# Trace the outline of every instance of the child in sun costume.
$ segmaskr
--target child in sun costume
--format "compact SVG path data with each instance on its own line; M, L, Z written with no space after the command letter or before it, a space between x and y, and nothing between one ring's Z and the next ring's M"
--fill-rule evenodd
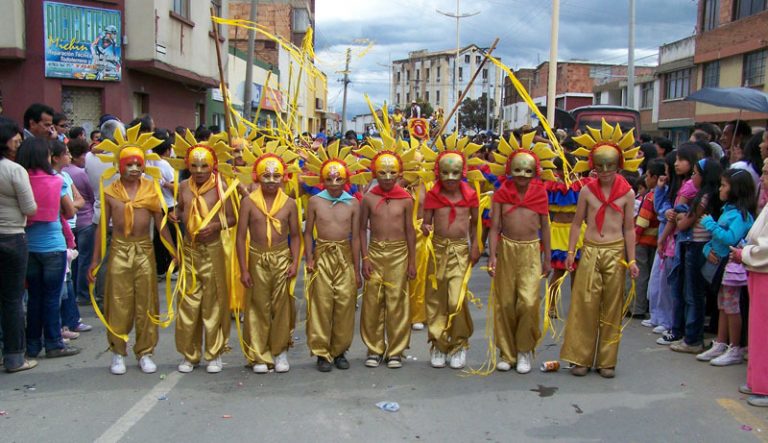
M617 172L621 169L635 171L643 159L635 159L639 148L634 148L633 130L623 134L619 126L612 127L603 120L601 131L588 127L588 133L573 139L582 146L572 153L580 159L573 172L595 171L598 177L589 180L580 193L570 235L566 268L572 269L575 257L575 250L582 222L586 219L587 225L580 263L575 278L563 345L561 349L561 359L573 363L571 373L583 377L591 366L597 367L601 376L608 378L614 377L620 340L624 298L625 272L628 267L632 278L636 278L639 272L635 262L634 193L625 179Z
M219 373L222 369L221 355L227 350L227 338L230 327L229 286L230 275L227 269L227 258L222 239L222 231L235 224L235 215L230 199L237 186L236 179L226 188L222 175L233 176L232 166L224 162L231 159L231 148L221 140L213 139L209 142L198 142L188 130L184 136L177 133L173 148L177 158L168 160L176 170L188 169L192 176L180 184L178 202L176 209L186 227L182 256L184 293L178 303L175 337L177 351L184 357L177 370L184 373L191 372L203 356L209 362L205 370L210 373ZM203 336L206 341L203 354Z
M431 171L432 179L439 178L435 185L426 195L424 203L424 221L422 227L423 234L427 236L433 231L434 260L430 265L429 275L434 277L432 283L427 284L425 296L429 337L431 345L431 366L443 368L449 355L451 368L458 369L465 367L469 336L473 333L473 325L468 308L468 302L471 295L467 289L472 267L480 256L481 226L478 215L478 191L463 180L474 182L476 189L484 178L479 170L468 171L468 166L484 164L480 158L468 158L482 146L469 142L468 138L459 139L455 133L445 139L436 141L437 153L424 146L422 151L425 161L425 169Z
M360 317L360 330L363 341L368 349L368 356L364 365L375 368L384 358L390 368L402 367L402 353L409 347L411 329L408 294L408 280L416 277L415 236L413 222L413 200L410 194L397 183L404 174L410 181L417 177L419 166L415 156L415 150L411 150L406 142L397 142L385 132L381 132L383 140L371 139L369 143L355 152L363 158L359 161L371 171L362 173L365 178L375 177L378 183L364 196L361 206L361 221L360 234L362 249L362 273L366 280Z
M316 153L306 152L306 172L300 177L308 186L316 186L322 182L324 189L309 199L306 212L306 225L304 235L306 266L309 277L306 281L307 316L307 341L311 354L317 357L317 369L322 372L332 371L332 363L339 369L349 369L349 363L344 354L352 343L354 332L354 319L357 288L361 286L359 247L359 220L360 210L358 200L343 189L351 179L361 184L366 181L361 174L354 174L363 169L349 147L340 148L338 140L326 148L320 147ZM316 229L318 238L312 237Z
M89 277L93 277L106 252L106 230L111 222L114 229L110 245L110 251L106 266L105 314L103 318L94 300L93 304L98 315L107 326L109 347L113 354L110 370L114 375L126 373L125 361L127 336L135 324L136 340L133 350L144 373L153 373L157 369L151 357L158 340L158 325L151 320L158 315L159 308L155 258L150 233L150 218L154 220L164 244L175 256L164 216L164 201L157 181L143 177L144 172L159 181L160 169L145 165L147 160L160 160L156 153L144 154L162 142L147 133L139 135L139 124L127 130L125 138L120 130L114 132L115 142L107 139L97 147L105 153L97 155L102 161L112 163L113 167L107 169L101 177L102 200L103 204ZM112 176L118 171L121 177L104 188L103 180Z
M552 159L557 156L546 143L533 143L534 132L522 135L520 144L512 134L509 140L500 139L498 152L493 154L495 162L490 165L491 171L499 177L501 183L493 196L492 222L490 236L488 271L493 278L492 305L495 343L500 353L500 361L495 365L499 371L508 371L515 364L518 373L530 373L534 349L541 337L540 316L540 298L541 276L548 274L550 267L550 250L548 198L545 186L541 179L554 180Z
M270 366L277 372L287 372L290 368L287 358L287 350L292 344L292 337L295 326L295 305L293 291L298 264L300 260L301 237L296 202L283 191L283 186L290 176L301 171L297 164L298 154L276 141L268 142L262 148L260 139L253 147L253 154L248 150L243 150L243 160L250 172L240 179L245 183L252 181L259 186L242 200L239 215L236 247L240 268L240 278L246 288L244 337L243 350L255 373L267 373Z

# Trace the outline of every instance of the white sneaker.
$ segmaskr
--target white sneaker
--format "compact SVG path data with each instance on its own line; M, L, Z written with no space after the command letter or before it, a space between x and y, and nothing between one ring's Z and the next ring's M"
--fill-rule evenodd
M641 325L645 327L652 327L657 326L653 324L650 319L646 319L646 320L641 321Z
M218 373L222 371L223 363L222 365L221 356L217 357L213 360L209 361L208 365L206 367L206 372L209 373Z
M253 368L253 372L257 374L264 374L269 372L268 366L265 364L254 364Z
M445 354L441 352L436 348L431 351L431 366L435 368L442 368L446 366L446 358Z
M465 367L466 361L466 349L462 349L453 353L450 357L450 367L453 369L461 369Z
M140 368L143 373L149 374L153 373L157 371L157 365L152 360L150 355L145 355L140 358L139 363Z
M119 375L125 374L126 372L125 360L123 356L119 354L113 353L112 358L112 362L110 366L110 371L112 374Z
M424 330L425 326L424 323L418 322L413 324L412 325L412 329L418 331Z
M275 363L275 372L280 373L284 373L289 371L290 367L287 358L287 350L277 356Z
M740 347L728 346L727 351L720 356L711 360L710 363L711 365L720 367L738 364L743 364L743 359L742 350Z
M654 327L652 331L655 334L661 334L665 333L667 329L666 327L662 325L657 325L659 326Z
M712 360L722 355L727 351L728 347L725 343L721 343L713 340L712 345L710 349L697 355L696 358L697 360L707 362Z
M530 372L531 368L532 352L528 352L522 353L518 352L517 356L517 360L516 371L521 374L525 374Z
M511 364L508 362L501 360L497 362L496 366L496 370L500 371L505 372L509 371L511 368Z
M184 373L191 373L194 369L194 364L189 361L185 359L178 365L178 367L177 368L179 372Z

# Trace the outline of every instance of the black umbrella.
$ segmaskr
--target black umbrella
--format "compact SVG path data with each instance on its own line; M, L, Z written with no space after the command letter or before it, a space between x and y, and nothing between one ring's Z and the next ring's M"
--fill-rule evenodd
M768 113L768 94L756 89L743 87L729 88L723 88L705 87L685 98L684 100L700 102L713 105L757 112L762 113Z

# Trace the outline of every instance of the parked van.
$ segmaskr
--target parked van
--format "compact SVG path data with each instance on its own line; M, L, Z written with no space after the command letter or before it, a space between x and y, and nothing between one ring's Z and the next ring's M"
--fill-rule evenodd
M606 105L593 105L576 108L570 111L575 121L573 131L579 130L583 133L587 131L587 126L597 129L601 127L602 119L613 126L619 123L623 133L633 128L635 129L634 136L639 136L641 130L640 125L640 113L636 110L626 107Z

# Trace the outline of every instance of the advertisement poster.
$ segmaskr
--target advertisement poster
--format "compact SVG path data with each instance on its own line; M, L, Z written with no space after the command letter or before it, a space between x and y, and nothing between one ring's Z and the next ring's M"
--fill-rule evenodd
M45 1L44 6L45 56L45 76L52 78L76 79L106 81L119 81L121 77L121 16L120 11L88 7Z

